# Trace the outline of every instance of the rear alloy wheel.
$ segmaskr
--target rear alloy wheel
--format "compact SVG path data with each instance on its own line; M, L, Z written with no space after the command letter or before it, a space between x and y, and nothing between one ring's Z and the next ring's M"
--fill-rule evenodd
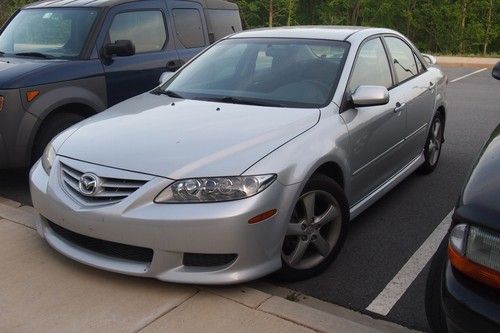
M307 184L295 205L290 222L288 224L286 234L282 248L282 269L276 274L279 279L290 281L305 279L318 274L325 270L338 253L344 240L346 231L346 223L349 218L347 201L340 186L333 180L323 175L314 175Z
M440 113L437 113L432 122L424 150L424 154L425 160L424 164L421 166L420 171L425 174L431 173L436 167L438 163L441 152L444 135L444 122Z

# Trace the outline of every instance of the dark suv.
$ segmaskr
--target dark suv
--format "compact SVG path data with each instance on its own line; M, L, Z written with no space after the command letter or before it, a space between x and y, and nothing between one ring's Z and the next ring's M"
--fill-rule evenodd
M0 30L0 169L26 167L40 156L47 143L59 132L83 119L126 99L154 88L163 72L176 70L201 50L218 39L242 29L237 5L226 1L216 0L173 1L167 0L51 0L33 3L16 12Z

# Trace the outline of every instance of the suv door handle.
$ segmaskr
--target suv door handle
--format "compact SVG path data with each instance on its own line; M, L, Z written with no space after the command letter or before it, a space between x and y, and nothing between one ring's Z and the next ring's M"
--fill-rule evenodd
M402 103L398 102L397 101L396 106L394 109L394 113L398 114L402 112L401 111L405 108L406 104L407 103Z

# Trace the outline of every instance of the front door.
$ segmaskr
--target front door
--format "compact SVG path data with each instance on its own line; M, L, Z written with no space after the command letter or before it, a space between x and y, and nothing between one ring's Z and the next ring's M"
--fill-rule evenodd
M160 75L179 61L170 27L168 13L166 9L165 1L151 1L147 0L120 5L113 8L108 14L99 39L101 51L105 44L119 40L131 40L135 47L135 54L130 56L103 58L101 53L101 57L106 79L108 98L108 107L126 99L147 91L158 85Z
M353 92L361 85L385 86L389 91L390 99L387 105L350 108L344 111L341 115L347 125L350 140L351 172L352 177L350 203L355 204L379 186L398 170L402 168L401 149L406 131L406 106L400 101L403 97L398 89L394 89L393 75L384 46L380 38L376 37L366 41L360 48L348 85L347 95Z

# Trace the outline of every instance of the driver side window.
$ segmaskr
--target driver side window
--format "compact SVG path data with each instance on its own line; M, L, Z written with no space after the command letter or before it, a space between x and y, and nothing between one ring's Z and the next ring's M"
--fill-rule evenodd
M375 38L368 41L361 47L356 60L349 84L349 91L354 92L360 85L368 85L383 86L387 88L392 87L393 83L388 59L384 48L380 38Z

